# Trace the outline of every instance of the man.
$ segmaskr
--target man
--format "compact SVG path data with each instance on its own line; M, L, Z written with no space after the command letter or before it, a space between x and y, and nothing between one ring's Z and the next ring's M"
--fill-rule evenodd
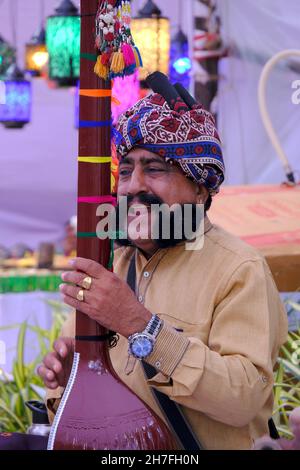
M214 225L205 216L203 249L198 250L186 249L189 243L182 240L166 242L159 239L128 238L126 247L120 247L115 252L114 273L109 272L95 262L79 258L73 261L74 272L63 273L62 279L74 285L62 284L61 289L67 304L82 311L107 328L119 333L120 341L110 352L113 365L120 378L158 414L165 419L152 394L151 386L160 391L182 406L185 416L206 449L250 449L255 439L267 433L273 405L273 371L279 348L286 338L287 320L269 269L264 259L251 247ZM140 101L121 117L117 129L119 136L117 150L120 159L118 197L127 195L132 213L143 203L148 209L152 201L159 201L171 206L175 203L204 204L207 210L224 177L224 169L219 140L212 116L199 105L184 102L170 85L164 92L154 93ZM50 411L55 412L69 375L73 351L74 321L73 316L65 326L62 338L55 343L54 352L48 354L38 370L48 389L48 404ZM135 338L148 327L155 324L157 328L154 346L135 342ZM129 265L135 255L136 283L136 297L126 283ZM146 382L140 362L134 358L139 357L156 369L156 375ZM91 288L84 291L84 301L77 300L86 275L92 278ZM129 222L135 219L130 215Z

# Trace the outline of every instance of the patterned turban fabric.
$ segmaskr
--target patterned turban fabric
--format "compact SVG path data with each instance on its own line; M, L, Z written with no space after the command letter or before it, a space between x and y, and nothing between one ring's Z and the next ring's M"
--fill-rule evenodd
M139 101L120 117L115 129L115 142L119 158L125 157L133 148L143 148L159 155L169 161L176 161L186 175L199 184L203 184L212 196L218 192L220 186L224 179L224 166L220 141L213 116L199 104L193 105L191 109L180 99L171 108L166 100L159 93L152 93Z

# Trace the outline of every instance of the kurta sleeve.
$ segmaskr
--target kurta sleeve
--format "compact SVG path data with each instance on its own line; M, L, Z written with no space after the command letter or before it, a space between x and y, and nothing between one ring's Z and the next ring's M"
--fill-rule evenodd
M264 260L258 259L242 262L223 285L214 312L207 345L195 337L183 338L183 334L171 329L171 325L165 325L157 340L155 350L147 361L160 371L149 383L178 403L206 414L213 419L237 427L241 427L249 423L263 406L272 393L273 379L273 368L280 345L284 342L287 332L287 324L286 315L270 272ZM169 338L173 334L173 341Z

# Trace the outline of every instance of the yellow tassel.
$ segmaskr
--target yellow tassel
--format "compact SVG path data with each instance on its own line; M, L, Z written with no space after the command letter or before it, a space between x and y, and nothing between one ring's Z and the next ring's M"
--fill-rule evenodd
M123 72L125 67L125 63L123 55L121 52L115 52L112 57L111 64L111 68L110 66L111 72L113 72L114 74L118 74Z
M134 48L136 47L131 48L133 49L134 57L135 55L136 66L137 68L141 67L141 63L139 57L139 56L136 49Z
M125 67L125 62L123 54L120 51L118 59L118 63L119 71L122 72L124 71Z
M101 61L101 55L99 55L97 59L97 61L94 68L94 72L101 78L105 80L108 78L109 73L109 69L107 65L103 65Z

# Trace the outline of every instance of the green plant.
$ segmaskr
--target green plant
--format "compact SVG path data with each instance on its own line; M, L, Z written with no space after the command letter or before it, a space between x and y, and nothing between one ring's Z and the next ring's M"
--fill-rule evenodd
M16 358L13 363L12 375L8 374L2 369L0 369L0 431L13 432L25 432L31 422L31 411L25 406L25 402L29 400L43 400L44 396L43 384L36 372L36 367L41 361L43 357L50 349L53 343L58 336L65 318L65 311L63 306L59 302L48 301L52 308L53 319L51 328L48 330L35 326L30 325L25 322L18 326L19 328L16 352ZM29 329L35 332L39 345L40 351L35 360L27 364L24 362L24 350L26 338L26 334Z
M292 437L288 422L290 412L295 408L300 407L300 327L298 330L289 332L286 343L282 346L278 360L278 365L274 379L274 408L273 412L278 431L282 437L288 438ZM300 305L294 302L288 301L286 305L292 307L295 311L300 312Z

